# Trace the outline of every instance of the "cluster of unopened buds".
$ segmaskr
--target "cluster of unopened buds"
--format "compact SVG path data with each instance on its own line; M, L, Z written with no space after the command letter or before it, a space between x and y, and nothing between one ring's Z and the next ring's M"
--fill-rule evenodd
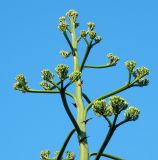
M82 38L86 38L87 35L89 35L90 39L95 41L95 43L99 43L102 39L102 37L101 36L97 36L96 32L94 30L95 27L95 23L92 22L88 22L87 24L88 26L88 30L86 31L87 30L82 30L80 31L80 35Z
M128 104L122 97L118 96L112 96L109 98L109 102L107 105L104 99L96 100L94 102L92 108L96 116L105 116L107 117L113 115L111 114L117 115L121 113L121 111L125 110L124 114L125 118L129 120L133 120L133 121L137 119L138 118L140 113L139 109L138 109L135 107L129 107L128 109Z
M25 76L21 74L16 76L16 81L13 86L15 90L20 90L18 91L26 92L28 88L27 83L25 79Z
M141 111L137 108L132 106L128 108L124 113L124 115L126 119L134 121L138 119L140 112Z
M96 116L111 116L112 114L112 108L107 105L106 104L105 100L103 99L99 100L95 100L93 104L92 108Z
M48 160L49 159L50 151L48 150L44 150L46 151L41 151L40 155L40 159L43 160Z
M77 71L72 72L69 76L69 77L72 83L73 82L78 81L81 77L81 72Z
M64 160L74 160L75 158L75 154L73 152L67 151L66 154L66 159Z
M68 58L70 56L71 52L68 52L64 50L61 50L60 52L60 56L61 54L64 58Z
M108 52L107 57L109 60L109 64L112 65L116 65L119 60L119 57L112 54L113 53L109 53Z
M145 86L149 84L149 80L146 78L144 77L149 74L149 69L143 66L135 69L134 71L134 69L136 65L136 62L132 60L130 61L126 61L125 64L126 68L128 69L129 73L133 75L134 79L136 80L135 85L140 86L140 87Z
M56 68L55 69L56 72L59 78L62 80L66 79L68 72L69 67L65 64L58 64Z

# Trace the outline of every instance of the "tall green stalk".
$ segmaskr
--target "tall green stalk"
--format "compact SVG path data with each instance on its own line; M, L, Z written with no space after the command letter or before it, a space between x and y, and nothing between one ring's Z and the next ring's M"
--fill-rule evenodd
M89 56L91 49L102 40L101 36L98 36L94 30L95 26L93 22L88 22L88 29L80 31L80 35L77 39L76 28L80 25L76 21L78 14L75 10L69 10L66 15L70 21L70 25L67 23L65 15L59 18L59 25L58 27L63 34L70 48L70 52L62 50L60 53L64 58L73 57L73 72L68 75L68 69L69 67L65 64L59 64L55 69L60 81L56 82L53 80L54 75L51 71L47 70L41 70L43 80L40 84L43 90L38 90L32 89L27 85L27 81L25 80L25 76L21 74L16 76L16 82L14 85L14 89L21 91L24 93L35 93L56 94L60 94L63 106L74 128L69 134L63 144L60 151L56 151L54 159L49 157L51 151L47 150L41 152L41 160L75 160L75 154L69 151L66 152L66 159L63 159L64 154L67 146L75 130L77 134L77 142L79 145L79 150L80 154L79 160L89 160L91 156L95 156L95 160L99 160L101 156L116 160L123 160L123 159L112 155L104 153L113 135L117 128L124 124L128 122L137 120L140 113L139 109L133 106L129 106L127 102L121 97L116 95L117 94L135 86L142 87L148 85L149 81L145 76L149 74L149 70L145 67L141 67L134 69L136 65L136 62L132 60L124 62L128 72L128 79L126 84L121 87L103 95L91 101L87 94L83 91L81 78L83 74L84 69L90 69L88 68L99 69L112 67L117 65L119 58L111 53L107 54L108 62L104 64L100 65L86 65L86 62ZM86 124L91 118L87 119L87 113L91 108L95 115L99 117L103 117L106 121L108 123L109 129L105 136L104 140L101 146L99 147L98 152L89 153L89 149L87 137ZM87 47L81 63L79 61L78 44L80 40L84 40ZM68 102L67 95L73 99L73 105L76 107L77 117L74 117ZM68 88L75 83L74 94L68 91ZM124 110L124 118L121 122L117 122L119 116ZM84 106L83 97L89 105ZM66 85L65 83L69 77L69 81ZM112 122L110 116L114 118ZM69 32L71 37L69 40L69 33ZM107 98L110 100L107 103Z

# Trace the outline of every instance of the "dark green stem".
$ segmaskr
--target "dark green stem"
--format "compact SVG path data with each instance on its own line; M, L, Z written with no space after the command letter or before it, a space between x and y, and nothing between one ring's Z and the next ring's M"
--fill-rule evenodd
M116 129L117 128L125 123L130 121L130 119L126 119L122 121L116 125Z
M62 157L66 148L66 147L72 136L76 130L74 128L68 135L63 145L57 158L57 160L61 160Z
M91 101L88 97L83 91L82 94L82 95L89 105L90 102L91 104Z
M84 68L93 68L98 69L111 67L116 65L110 64L106 64L104 65L95 66L91 65L85 65Z
M92 40L91 40L89 45L88 45L83 59L80 69L81 73L83 69L89 54L92 47L91 44L92 44Z
M61 92L60 93L63 104L66 111L68 115L76 130L78 135L80 135L80 129L75 119L70 110L66 99L65 92L63 89L64 88L61 88Z
M121 92L131 87L132 87L132 82L131 84L127 84L122 87L121 87L118 89L108 93L109 94L106 94L96 99L87 106L86 111L87 113L88 111L91 107L92 106L94 101L97 100L104 99L116 94Z
M99 160L101 156L109 142L116 128L115 126L117 119L118 115L115 115L113 123L109 129L109 130L104 141L99 150L96 156L95 160Z
M72 51L73 56L74 54L74 49L68 36L66 32L63 32L64 36L68 43Z
M103 116L108 123L109 125L110 128L111 126L111 122L107 116Z
M106 154L102 153L101 156L113 159L114 160L125 160L121 158L119 158L119 157L108 154ZM89 157L97 155L97 152L93 152L95 153L92 153L88 156L91 156Z

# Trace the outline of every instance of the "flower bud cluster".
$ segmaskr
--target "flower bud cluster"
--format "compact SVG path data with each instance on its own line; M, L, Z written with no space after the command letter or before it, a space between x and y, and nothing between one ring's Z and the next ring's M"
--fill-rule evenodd
M68 52L64 50L61 50L60 52L60 56L61 54L64 58L68 58L70 56L71 52Z
M54 81L53 80L53 76L54 78L53 72L52 74L49 70L45 69L41 71L43 80L50 82Z
M13 86L15 90L20 90L18 91L26 92L26 91L28 88L27 83L25 79L24 75L21 74L16 76L16 81Z
M93 31L95 27L95 23L92 22L88 22L87 25L88 25L88 29L89 31Z
M40 159L43 160L47 160L49 158L50 152L49 150L44 150L46 151L41 151L40 155Z
M116 65L119 60L119 57L112 54L113 53L108 53L110 54L107 54L107 58L109 59L109 64L114 65Z
M124 115L126 119L134 121L138 119L139 118L140 110L137 108L132 106L128 108L124 113Z
M142 78L147 75L149 74L149 69L143 66L143 67L138 68L133 71L133 76L136 78Z
M135 68L136 64L137 63L133 60L129 60L131 61L126 61L125 64L126 67L130 73L132 73L134 68Z
M102 39L102 37L100 36L96 36L94 40L95 40L96 43L99 43Z
M142 78L138 80L137 83L140 87L147 86L149 83L149 79L145 78Z
M73 20L71 21L76 22L76 20L78 16L78 12L72 9L70 10L66 13L66 16L71 20L69 21Z
M84 38L87 36L87 31L85 30L81 30L80 32L80 36Z
M59 18L59 23L58 27L60 31L65 32L67 30L68 24L65 20L65 17L63 16Z
M73 82L78 81L81 77L81 72L77 71L72 72L69 76L70 80Z
M75 158L75 154L73 152L67 151L66 154L66 159L70 160L74 160Z
M57 72L58 77L62 80L64 80L67 76L69 67L67 65L63 64L58 64L56 68L55 69L56 73Z
M114 115L115 114L118 114L123 110L127 109L128 105L128 104L124 99L119 96L112 96L110 97L109 106L111 106L113 110Z
M112 111L110 107L107 106L105 100L101 99L102 100L95 100L92 107L93 110L97 117L98 116L104 116L102 115L107 116L111 116L112 115Z
M52 89L52 85L51 84L46 82L47 81L42 81L41 83L40 81L40 86L44 88L46 90L51 90Z

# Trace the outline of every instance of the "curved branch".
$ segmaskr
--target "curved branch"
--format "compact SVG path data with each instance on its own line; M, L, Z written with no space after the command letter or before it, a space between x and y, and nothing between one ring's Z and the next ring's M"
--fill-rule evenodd
M83 91L82 94L82 95L87 102L88 103L89 103L90 105L91 101L88 97Z
M104 154L104 152L101 156L113 159L114 160L125 160L123 159L109 154ZM95 153L92 153L88 156L91 156L89 157L97 155L97 152L93 152Z
M56 94L61 92L58 90L36 90L32 89L28 89L25 91L32 93L53 93ZM69 92L65 91L65 94L69 96L74 99L75 99L75 96Z
M108 123L109 125L110 128L111 126L111 122L107 116L103 116Z
M74 54L74 49L68 36L66 32L63 32L64 36L68 43L72 51L73 56Z
M60 93L63 104L66 111L68 115L76 130L78 134L79 136L80 134L80 129L73 115L70 110L66 99L65 92L63 89L64 88L62 88Z
M94 101L97 100L104 99L116 94L121 92L131 87L133 83L129 84L127 84L123 86L118 89L108 93L109 94L106 94L96 99L87 106L86 111L87 113L88 111L91 107L92 106Z
M106 64L104 65L95 66L91 65L85 65L84 68L93 68L98 69L111 67L116 65L112 64Z
M89 54L92 47L91 44L92 46L92 40L91 40L89 45L87 45L86 51L81 65L80 69L81 73L83 69Z
M66 147L72 136L76 130L75 128L70 131L72 132L70 132L65 140L64 144L63 145L57 158L57 160L61 160L63 154L66 148Z

